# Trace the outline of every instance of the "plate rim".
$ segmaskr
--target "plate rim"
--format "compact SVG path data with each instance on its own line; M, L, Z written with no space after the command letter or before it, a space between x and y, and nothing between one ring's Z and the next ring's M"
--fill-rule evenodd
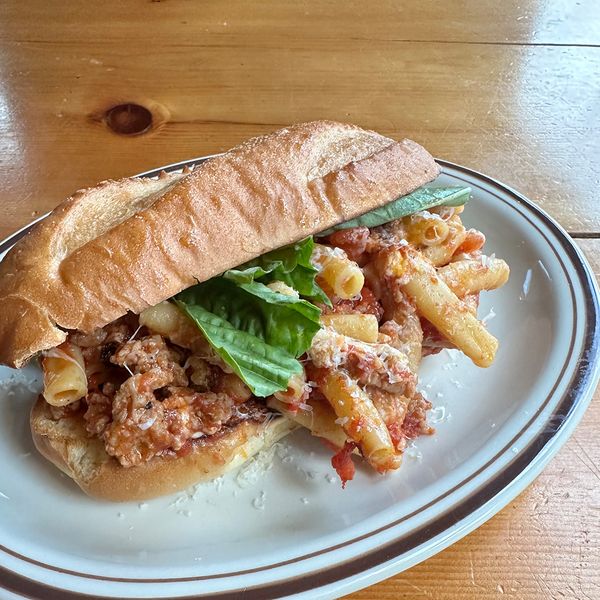
M553 218L523 195L504 183L477 171L445 160L435 159L441 166L464 174L472 179L479 179L506 194L527 210L533 213L550 229L578 276L582 289L590 294L584 294L585 312L584 337L581 348L581 364L586 367L574 371L568 386L550 417L563 416L557 427L543 429L516 458L496 473L477 490L461 500L454 511L457 525L508 491L518 478L526 472L533 471L535 476L568 439L592 397L600 372L597 352L600 340L599 301L598 286L588 261L569 235ZM413 538L425 528L431 532L431 526L443 520L444 515L438 515L419 528L359 556L331 566L272 582L259 583L246 589L245 598L261 598L267 593L279 595L301 594L309 590L317 590L336 583L350 585L352 578L406 555L451 528L442 525L418 543L397 552L393 549ZM97 600L113 597L66 590L32 580L16 572L0 567L0 588L8 584L7 590L19 593L26 592L30 597L51 598L53 593L60 592L60 598L88 598ZM107 581L136 584L180 583L202 580L202 576L156 580L113 578L100 578L76 572L62 571L68 574ZM489 514L479 523L467 523L465 531L435 549L429 555L436 553L462 537L497 512L517 495L532 479L528 479L520 489L510 491L505 501L495 505ZM197 165L219 154L215 154L175 163L140 173L137 177L155 177L163 171L171 171ZM8 249L31 229L33 225L46 217L48 212L0 242L0 253ZM210 597L229 598L240 591L234 589L211 593ZM369 584L392 575L386 572ZM203 597L196 594L192 596L176 596L181 599ZM230 576L249 574L245 572L226 574ZM41 567L54 570L51 566L37 563ZM280 565L270 565L263 569L274 568ZM555 245L546 240L555 251ZM531 425L532 420L520 433ZM300 557L295 562L308 557Z

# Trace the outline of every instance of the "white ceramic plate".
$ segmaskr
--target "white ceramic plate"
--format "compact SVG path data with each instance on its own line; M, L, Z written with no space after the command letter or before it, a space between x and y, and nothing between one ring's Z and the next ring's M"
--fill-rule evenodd
M85 497L72 482L34 452L28 426L28 411L40 382L35 366L19 372L0 367L0 588L11 594L43 599L207 597L257 599L281 597L331 598L364 587L408 568L450 545L491 517L531 483L572 432L588 404L598 380L598 291L586 261L561 228L529 201L499 183L464 168L440 161L444 169L443 183L469 183L475 196L465 212L463 220L487 233L487 250L505 258L512 268L510 283L499 291L482 295L481 314L490 316L488 326L502 344L494 366L486 370L476 368L466 359L446 352L424 360L421 386L435 405L436 436L419 439L409 451L401 471L385 478L360 469L355 480L343 491L329 466L329 453L306 434L298 432L238 474L182 494L141 504L106 504ZM3 252L25 232L19 232L0 247Z

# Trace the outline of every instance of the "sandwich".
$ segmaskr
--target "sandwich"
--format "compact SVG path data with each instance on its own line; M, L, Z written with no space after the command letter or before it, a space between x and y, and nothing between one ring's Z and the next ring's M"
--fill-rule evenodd
M331 448L332 464L344 486L354 475L354 461L363 461L381 475L399 469L408 440L434 432L426 420L431 404L417 388L418 368L423 356L456 347L482 367L491 365L498 343L477 317L479 292L503 286L510 270L503 260L483 254L484 234L463 225L460 215L471 194L469 187L436 185L440 168L426 150L411 140L396 141L353 125L318 121L292 126L245 143L183 171L152 178L113 179L75 193L30 230L0 262L0 362L18 369L32 358L40 361L45 387L31 411L30 427L37 450L92 496L113 501L140 500L172 493L237 467L296 428L306 428Z

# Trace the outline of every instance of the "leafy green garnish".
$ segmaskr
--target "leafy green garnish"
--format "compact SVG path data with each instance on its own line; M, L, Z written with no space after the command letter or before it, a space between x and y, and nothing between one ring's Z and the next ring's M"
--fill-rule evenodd
M310 260L314 247L314 241L312 237L308 237L298 242L269 252L235 269L224 272L223 277L239 283L247 283L258 280L266 284L276 280L281 281L296 290L302 297L331 306L331 302L325 293L314 280L318 270L311 264Z
M253 335L237 329L227 321L208 311L199 305L190 305L177 301L178 306L193 320L219 355L246 384L256 396L265 397L270 395L279 390L286 390L291 375L302 373L302 366L294 357L287 352L277 347L270 345Z
M366 213L355 219L345 222L319 233L319 237L329 235L336 231L359 226L375 227L403 217L441 205L456 207L465 204L470 198L471 188L467 186L452 186L440 187L424 186L381 207Z
M320 310L308 301L302 300L273 291L262 283L255 282L238 284L222 277L218 277L187 289L175 297L178 304L199 306L231 324L234 328L252 335L271 345L283 348L291 355L296 357L302 355L310 346L313 337L319 328Z
M300 262L284 252L279 260L270 258L261 265L248 265L192 287L178 294L174 299L179 308L193 320L217 353L249 387L255 396L265 397L277 391L286 389L291 375L302 373L302 367L297 358L307 351L315 334L320 328L320 309L306 300L272 291L263 282L268 274L279 280L274 274L279 268L283 274L296 272Z

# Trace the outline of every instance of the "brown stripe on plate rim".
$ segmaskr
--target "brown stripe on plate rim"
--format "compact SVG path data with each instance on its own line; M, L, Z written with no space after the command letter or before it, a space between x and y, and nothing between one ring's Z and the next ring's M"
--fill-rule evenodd
M457 507L437 516L417 530L363 555L320 571L316 571L276 583L244 589L244 598L263 598L265 593L296 593L335 582L383 563L418 546L447 529L447 516L453 516L453 524L463 519L490 500L530 466L534 460L569 420L573 410L578 404L589 383L594 379L596 350L598 345L597 294L593 281L575 246L546 214L525 198L510 188L484 175L445 161L438 161L443 165L477 176L503 191L511 194L518 203L533 212L553 230L556 237L569 256L581 280L582 287L591 291L590 295L585 297L586 303L586 318L586 337L579 363L588 367L577 371L571 379L568 390L542 432L499 474L483 485L467 498L457 502ZM390 528L424 510L458 489L488 467L511 447L538 416L551 399L568 364L567 360L550 394L535 415L511 442L482 468L446 493L417 511L381 528L335 546L285 562L230 574L172 579L137 579L100 577L56 568L9 551L13 555L43 567L73 575L118 582L147 583L161 583L195 581L252 573L285 565L325 553L369 537ZM7 576L14 582L8 589L19 590L13 587L15 581L25 584L25 588L21 587L22 592L43 593L39 598L49 598L49 591L61 592L59 598L112 598L112 596L97 596L61 590L35 582L9 570L0 568L2 580L8 583ZM547 237L523 211L518 210L540 233L550 245L569 281L572 300L575 306L574 290L562 259ZM236 597L236 592L232 590L210 595L221 597ZM191 161L171 166L176 168L199 161ZM512 208L517 209L498 195L493 194ZM572 330L571 351L575 344ZM157 174L158 170L143 175L150 176ZM461 179L472 185L472 181ZM0 251L7 247L3 244Z

